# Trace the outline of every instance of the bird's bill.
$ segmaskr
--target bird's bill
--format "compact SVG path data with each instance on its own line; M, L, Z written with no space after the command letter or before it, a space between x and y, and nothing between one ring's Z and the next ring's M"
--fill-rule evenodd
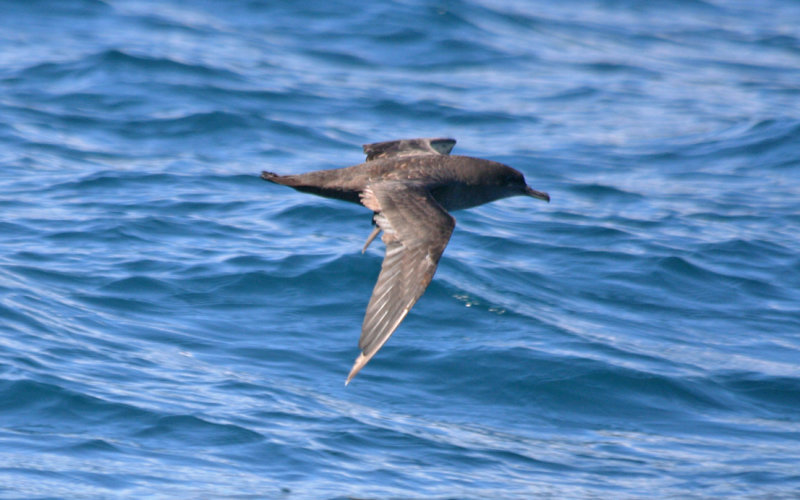
M526 187L526 194L532 197L543 200L549 202L550 202L550 197L548 193L540 191L535 190L529 187Z

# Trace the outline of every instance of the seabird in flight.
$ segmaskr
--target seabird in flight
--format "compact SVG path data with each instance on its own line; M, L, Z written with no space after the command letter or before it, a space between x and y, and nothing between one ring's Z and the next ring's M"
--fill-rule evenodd
M393 333L429 285L456 223L449 211L469 208L507 197L524 195L550 202L549 194L528 187L522 173L504 164L484 159L449 154L456 142L449 138L420 138L389 141L363 145L367 158L365 163L345 168L317 171L295 175L281 175L264 171L261 176L264 180L288 186L300 191L360 204L373 211L374 227L363 248L362 253L382 230L386 249L382 266L365 314L359 345L361 351L346 380L346 385L366 365Z

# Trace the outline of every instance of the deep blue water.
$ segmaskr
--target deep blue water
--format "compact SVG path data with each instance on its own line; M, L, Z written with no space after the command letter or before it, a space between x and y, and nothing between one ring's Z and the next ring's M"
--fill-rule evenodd
M532 498L798 498L800 489L800 5L796 1L466 0L377 2L145 1L1 1L0 8L0 498ZM395 335L348 388L342 384L356 354L361 321L382 257L382 242L359 254L371 227L369 210L262 182L260 169L292 173L360 164L362 143L417 136L455 136L456 152L505 162L523 171L532 187L550 192L552 204L516 197L455 214L458 225L431 286Z

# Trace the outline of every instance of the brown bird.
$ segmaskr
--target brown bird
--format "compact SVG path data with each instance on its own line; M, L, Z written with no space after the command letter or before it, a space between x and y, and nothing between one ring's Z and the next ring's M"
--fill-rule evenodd
M374 228L362 249L362 254L381 231L386 250L380 273L365 313L359 345L361 351L346 380L346 386L387 341L428 286L455 226L455 219L447 212L472 207L511 196L525 195L550 202L549 194L527 187L523 174L507 165L479 158L448 155L457 141L447 138L421 138L382 142L364 145L363 149L367 156L366 162L356 166L291 175L280 175L264 171L261 176L264 180L288 186L300 191L360 204L373 211Z

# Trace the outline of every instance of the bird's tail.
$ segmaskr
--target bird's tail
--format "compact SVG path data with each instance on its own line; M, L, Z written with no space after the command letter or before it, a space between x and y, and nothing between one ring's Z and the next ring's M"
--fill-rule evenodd
M261 176L262 179L275 183L281 184L280 179L281 176L272 172L264 171L262 171Z
M295 175L281 175L266 171L262 171L261 178L267 181L278 184L297 188L296 187L302 184L301 180Z

